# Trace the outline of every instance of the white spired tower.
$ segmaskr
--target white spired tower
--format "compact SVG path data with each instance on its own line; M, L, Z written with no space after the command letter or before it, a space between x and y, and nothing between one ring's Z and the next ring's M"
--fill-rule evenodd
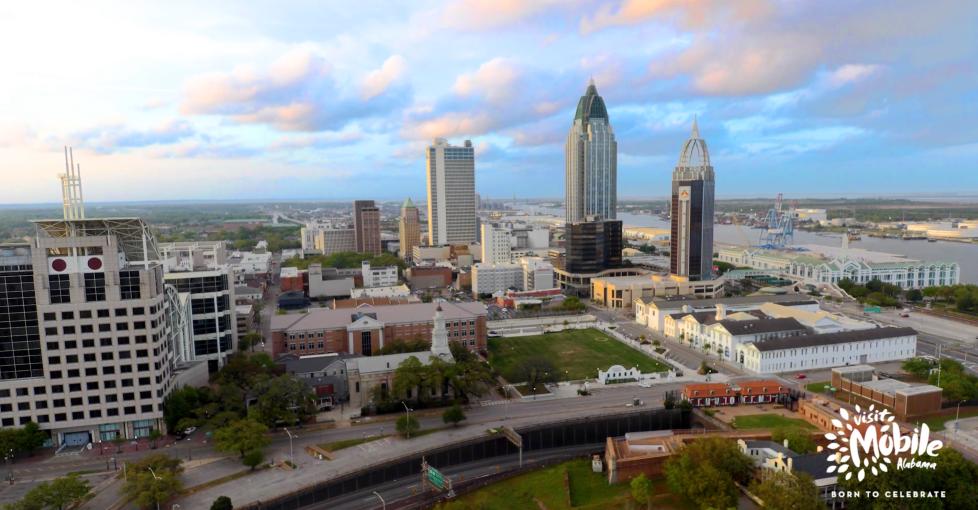
M85 218L80 171L80 163L76 166L73 160L73 153L72 149L66 146L65 149L65 157L66 173L58 175L61 182L63 201L63 215L65 220L80 220Z
M448 334L444 317L443 317L441 304L437 304L434 319L434 324L432 334L431 352L435 355L440 357L444 356L451 357L451 353L448 341Z

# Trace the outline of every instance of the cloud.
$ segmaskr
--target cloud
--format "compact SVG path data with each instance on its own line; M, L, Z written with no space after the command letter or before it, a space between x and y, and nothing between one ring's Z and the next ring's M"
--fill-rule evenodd
M440 23L445 27L458 30L481 31L502 28L506 28L543 14L554 15L556 9L567 9L580 2L573 0L458 0L450 3L441 10Z
M389 87L402 81L407 73L407 61L401 55L393 55L384 62L380 68L370 72L364 79L361 88L361 96L364 100L368 100L378 96L387 91Z
M732 2L724 0L623 0L616 6L606 2L592 16L582 18L580 25L581 32L586 34L613 27L639 25L653 20L668 21L677 21L686 28L701 28L723 22L727 23L742 22L766 17L773 11L773 4L768 0L740 0Z
M364 134L356 129L352 131L330 132L285 136L281 137L270 144L268 148L274 150L291 149L299 149L312 148L321 149L353 144L364 139Z
M170 120L154 127L144 129L132 128L117 124L100 126L72 133L68 137L72 144L90 149L103 154L138 148L161 145L169 145L196 136L196 131L189 122L181 120Z
M355 119L389 112L392 106L409 100L409 91L402 90L396 95L383 92L403 74L403 59L392 57L377 71L367 76L364 100L347 94L338 87L330 64L315 46L301 45L288 50L265 69L248 66L239 66L227 73L211 73L190 79L186 85L185 95L181 110L186 114L225 116L236 122L246 124L267 124L284 131L318 131L340 128Z
M453 87L454 94L464 97L478 96L491 103L497 104L509 100L517 91L515 86L523 73L512 60L497 57L482 64L476 71L458 76Z
M829 75L828 80L833 86L842 86L847 84L861 81L880 71L881 66L877 65L853 64L847 64L838 68Z

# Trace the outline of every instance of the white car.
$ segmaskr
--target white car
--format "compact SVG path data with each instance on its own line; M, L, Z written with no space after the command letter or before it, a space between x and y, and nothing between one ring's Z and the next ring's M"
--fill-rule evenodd
M183 432L185 436L189 436L190 435L194 432L196 431L196 427L187 427Z

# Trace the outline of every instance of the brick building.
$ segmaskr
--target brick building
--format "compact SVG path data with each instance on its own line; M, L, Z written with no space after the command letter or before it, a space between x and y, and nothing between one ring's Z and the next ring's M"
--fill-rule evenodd
M935 414L941 410L942 396L942 388L925 384L912 384L897 380L884 378L875 375L874 368L869 365L855 365L851 366L833 368L831 378L831 385L838 390L837 398L864 405L874 404L890 409L900 421L913 421L918 418Z
M301 356L337 352L369 356L393 342L421 339L431 341L433 319L438 303L414 303L382 306L364 304L352 309L312 309L305 313L272 316L271 325L274 357L289 353ZM446 302L441 303L450 341L458 341L473 351L486 349L487 330L486 326L487 314L485 306L479 303L461 303Z

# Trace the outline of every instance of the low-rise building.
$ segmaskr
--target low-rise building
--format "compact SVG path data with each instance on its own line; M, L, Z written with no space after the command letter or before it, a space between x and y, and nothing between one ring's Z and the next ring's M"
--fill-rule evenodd
M475 296L490 295L499 292L504 292L510 289L523 290L523 267L518 264L487 264L479 263L472 266L472 291Z
M901 327L881 327L878 328L777 338L741 345L737 349L737 361L746 369L755 373L770 373L831 368L845 365L904 360L916 356L917 333L913 328Z
M321 264L310 264L307 273L308 294L310 298L340 298L349 297L355 286L355 277L360 273L360 269L350 269L322 268Z
M725 383L691 383L684 386L681 393L681 398L688 401L695 407L720 406L729 406L736 405L737 401L737 393L733 387Z
M818 302L804 295L794 294L786 295L770 295L746 296L723 298L699 298L692 296L672 296L664 298L655 297L638 299L634 300L635 321L650 328L654 331L663 332L665 328L666 320L671 314L680 313L715 311L718 305L725 305L728 315L737 312L757 310L765 303L775 303L816 312L820 310Z
M752 380L733 383L691 383L684 386L681 392L681 398L688 401L695 407L726 406L741 404L759 404L784 402L788 397L790 390L777 380L769 380Z
M430 340L436 307L441 306L448 325L449 340L458 342L472 350L485 350L487 333L486 328L487 310L481 303L467 303L446 302L442 303L419 303L382 306L361 305L353 309L338 309L314 308L305 313L272 316L271 327L274 356L292 353L300 356L336 352L371 355L390 343L419 339Z
M371 267L369 261L362 261L361 270L364 288L391 287L398 285L398 266Z
M723 280L712 280L690 281L686 276L651 274L646 275L591 278L591 298L594 303L614 309L627 309L633 307L634 300L641 298L648 299L675 296L689 296L699 299L714 298L723 294L724 284Z
M317 407L320 411L328 410L341 403L349 402L350 398L348 382L347 362L358 357L355 355L336 353L302 356L287 355L277 359L276 363L284 368L285 372L294 376L312 389L316 397Z
M406 274L407 281L412 289L420 289L448 287L452 284L453 276L453 272L451 266L432 266L416 266L407 269Z
M914 384L878 376L873 367L868 365L837 367L832 369L831 384L838 392L843 392L838 398L851 400L855 402L890 409L899 420L912 421L940 412L943 398L942 388L927 384Z
M413 295L407 285L401 284L401 285L354 289L351 292L350 297L355 299L364 298L378 298L382 297L391 298L406 298Z
M327 256L335 253L356 251L355 229L351 228L337 228L332 227L319 230L316 235L315 248L318 251Z
M556 285L553 265L548 261L540 257L522 257L520 261L523 273L523 285L522 290L527 291L539 291L557 288Z
M281 267L279 283L282 292L297 291L303 291L304 287L303 276L296 267Z
M255 318L256 316L254 306L250 304L235 305L235 312L237 332L239 339L249 332L253 330L255 326Z

